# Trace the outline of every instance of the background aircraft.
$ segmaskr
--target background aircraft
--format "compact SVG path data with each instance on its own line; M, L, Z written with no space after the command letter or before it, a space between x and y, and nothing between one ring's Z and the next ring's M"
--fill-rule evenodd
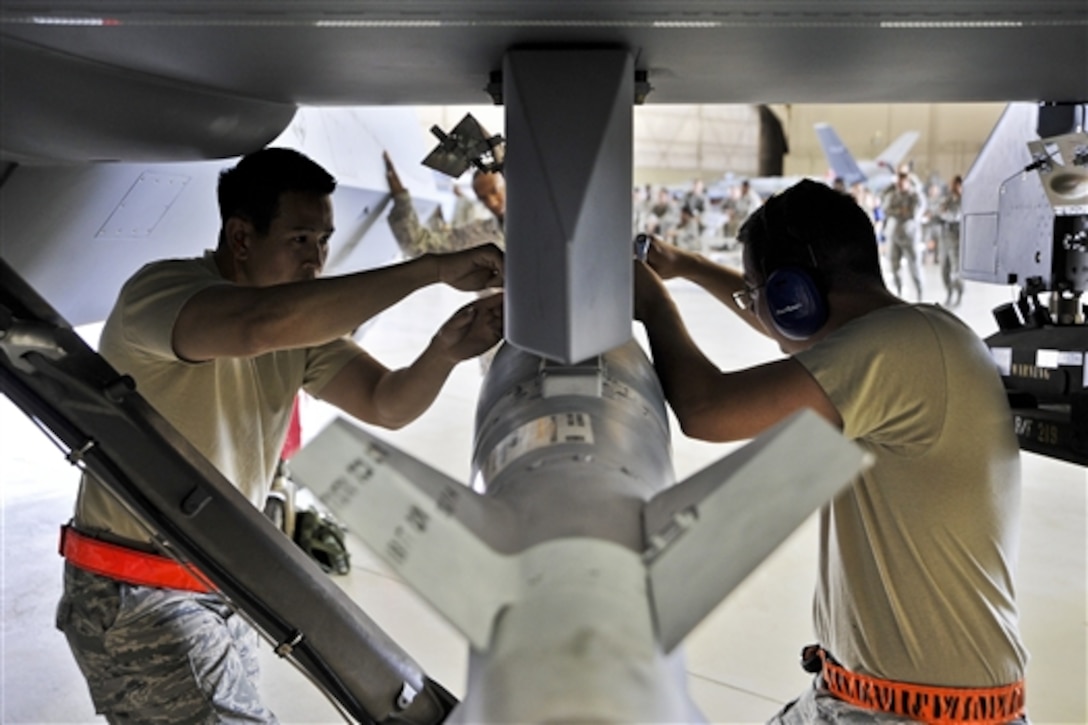
M728 199L733 189L738 189L743 182L747 180L751 189L765 200L769 197L791 186L806 177L793 175L785 176L741 176L728 171L723 177L708 186L708 194L713 198Z
M909 131L901 135L874 159L856 160L830 124L817 123L815 130L834 177L842 178L848 188L859 182L864 183L870 190L879 193L893 181L897 169L919 137L919 131Z
M914 130L901 135L874 159L856 160L831 126L825 123L817 123L814 128L830 168L830 178L816 179L829 184L833 177L843 178L848 188L858 181L865 183L871 190L879 192L894 178L895 170L921 135ZM792 175L788 176L760 176L744 177L728 173L708 187L712 196L726 198L731 188L738 187L742 181L747 180L751 188L764 199L785 189L806 177Z

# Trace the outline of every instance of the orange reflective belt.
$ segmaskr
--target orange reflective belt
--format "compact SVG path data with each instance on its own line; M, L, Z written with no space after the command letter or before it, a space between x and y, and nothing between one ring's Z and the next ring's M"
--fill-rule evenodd
M1023 717L1025 710L1025 690L1023 681L1003 686L986 688L966 688L923 685L887 680L851 672L835 662L821 647L818 652L822 665L821 671L824 685L836 698L855 706L899 715L934 725L999 725Z
M184 565L173 559L99 540L80 533L69 525L63 525L61 529L59 552L70 563L82 569L126 583L143 586L184 590L205 593L215 591L214 586L194 567Z

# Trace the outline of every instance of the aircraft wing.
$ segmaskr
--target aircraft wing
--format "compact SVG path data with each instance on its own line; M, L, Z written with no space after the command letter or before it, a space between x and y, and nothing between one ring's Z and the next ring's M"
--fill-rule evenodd
M1088 86L1084 6L1081 0L1009 0L996 8L965 0L904 5L890 2L796 0L780 7L756 0L655 2L651 0L499 3L483 0L444 3L421 0L267 2L179 0L173 2L8 0L0 11L0 85L3 89L1 158L21 162L115 160L172 161L231 157L262 146L284 129L299 106L489 104L493 72L500 71L503 53L514 46L605 46L630 48L647 74L650 103L964 102L1075 98ZM759 73L722 72L740 64ZM807 73L813 57L822 59L818 69ZM939 47L947 52L918 52Z
M234 163L234 159L163 163L132 162L64 165L19 166L11 171L0 188L0 235L4 260L14 268L74 326L104 320L124 281L143 265L156 259L197 256L216 245L220 223L215 192L219 172ZM336 231L332 239L326 275L375 267L395 260L400 253L385 220L390 199L381 154L389 151L423 221L448 195L438 190L433 173L419 165L429 146L413 108L300 109L285 130L270 144L298 149L323 164L339 181L334 197Z
M847 187L859 182L864 183L876 192L888 185L894 177L898 166L905 158L920 136L918 131L908 131L902 134L874 159L857 160L832 126L826 123L816 123L814 128L829 166L835 176L843 179Z

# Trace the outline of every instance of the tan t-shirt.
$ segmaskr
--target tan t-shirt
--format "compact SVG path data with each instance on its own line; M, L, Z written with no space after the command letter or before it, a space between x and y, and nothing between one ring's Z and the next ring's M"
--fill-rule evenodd
M231 283L221 278L210 251L203 258L161 261L145 266L126 283L103 328L98 351L118 372L133 376L139 393L257 507L263 507L288 428L293 401L300 387L315 395L361 350L350 338L338 339L317 347L278 351L248 358L222 358L195 364L178 359L172 348L173 325L184 304L197 293L211 286ZM85 531L108 533L134 542L151 541L145 529L105 487L90 476L84 476L76 506L76 524Z
M1019 541L1020 464L1011 415L998 373L985 345L957 317L933 305L901 305L878 310L849 323L796 357L821 385L842 416L844 435L875 455L875 464L821 512L819 572L814 607L815 630L820 643L849 670L898 681L965 687L995 686L1022 680L1027 655L1019 636L1013 577Z

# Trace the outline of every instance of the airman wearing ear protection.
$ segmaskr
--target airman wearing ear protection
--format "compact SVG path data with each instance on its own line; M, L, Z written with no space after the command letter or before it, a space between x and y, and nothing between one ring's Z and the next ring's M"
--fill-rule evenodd
M740 229L744 270L738 271L653 239L645 261L635 261L635 317L643 322L664 392L685 434L708 441L749 439L804 408L812 409L873 455L875 463L820 512L818 577L813 610L817 644L805 648L807 669L820 674L811 689L771 719L776 723L936 721L948 715L958 722L1025 722L1023 678L1027 655L1018 630L1012 566L1017 557L1020 483L1019 451L1004 390L987 347L964 323L940 306L906 303L885 288L872 223L852 198L817 182L803 181L767 201ZM687 330L662 280L681 276L704 288L757 330L775 339L787 357L747 369L723 371L703 354ZM933 712L934 703L962 708L960 715ZM888 693L887 697L857 697L858 693ZM990 719L973 719L984 708Z

